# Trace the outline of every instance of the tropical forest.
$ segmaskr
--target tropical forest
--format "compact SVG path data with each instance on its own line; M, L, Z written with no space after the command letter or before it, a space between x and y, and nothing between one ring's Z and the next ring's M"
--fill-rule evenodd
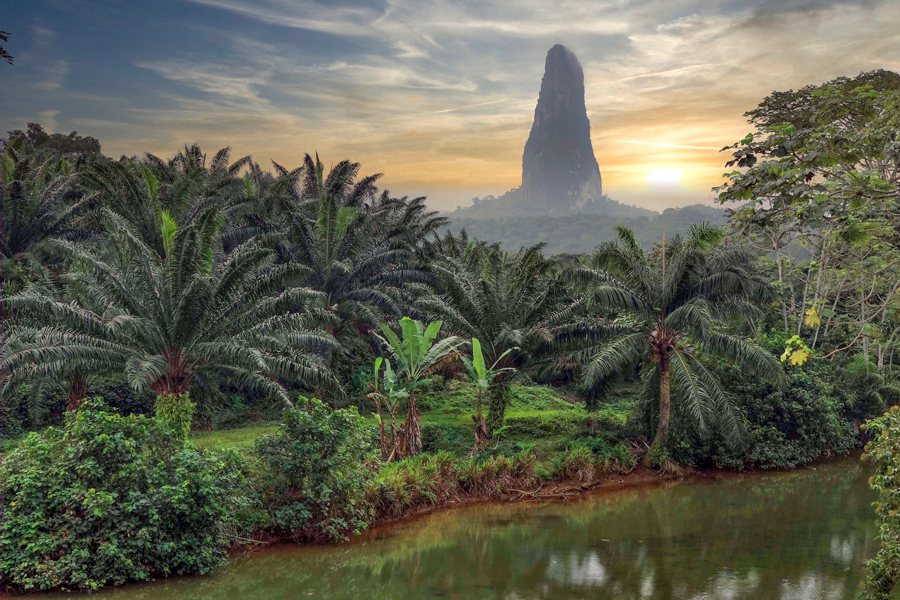
M104 140L28 121L0 141L2 308L0 315L0 593L50 599L81 591L117 598L439 598L893 598L900 573L900 77L890 70L869 70L758 96L741 120L745 132L720 153L722 179L709 202L654 213L600 195L600 174L587 161L578 196L556 194L547 141L571 121L553 126L556 87L583 74L567 47L551 48L519 188L450 213L433 208L425 197L396 194L352 156L330 162L310 148L295 165L186 142L173 154L104 155Z

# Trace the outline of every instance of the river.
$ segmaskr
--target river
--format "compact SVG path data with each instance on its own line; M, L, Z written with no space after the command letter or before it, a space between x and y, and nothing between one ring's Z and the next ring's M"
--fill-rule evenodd
M310 598L377 600L382 599L516 600L619 599L853 599L863 575L863 562L876 553L873 495L867 485L868 472L855 460L849 459L791 472L727 477L718 481L683 481L591 495L566 503L487 504L446 511L371 532L352 544L312 547L280 547L237 558L211 576L175 579L109 590L90 596L97 600L280 600ZM39 595L42 600L73 597L71 595Z

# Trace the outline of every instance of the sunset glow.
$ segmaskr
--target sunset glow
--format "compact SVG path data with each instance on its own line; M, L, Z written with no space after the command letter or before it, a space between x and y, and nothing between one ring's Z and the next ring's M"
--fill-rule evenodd
M647 176L646 182L653 184L667 184L665 185L677 184L682 179L681 170L674 168L663 168L651 170Z
M900 12L891 0L819 2L727 3L649 1L640 5L620 2L574 2L468 3L439 0L344 0L333 2L262 0L193 0L138 3L35 0L1 3L0 28L10 31L16 67L4 71L0 99L0 136L35 120L52 131L76 131L101 139L105 154L114 157L148 152L170 157L187 143L198 142L207 153L231 144L235 157L250 154L262 165L299 166L304 153L318 152L329 165L346 158L361 162L363 173L385 173L382 184L396 194L428 197L433 207L448 210L477 196L500 194L520 184L523 147L531 127L547 49L562 42L577 55L584 68L587 114L605 191L613 198L651 208L709 200L729 157L719 149L740 139L751 129L743 115L768 94L878 68L900 70L900 54L885 51L884 40L897 40ZM648 196L647 185L672 188Z

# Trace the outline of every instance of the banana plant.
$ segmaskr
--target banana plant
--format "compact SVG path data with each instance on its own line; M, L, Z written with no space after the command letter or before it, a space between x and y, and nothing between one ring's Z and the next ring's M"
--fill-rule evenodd
M475 426L475 443L473 453L476 454L481 452L490 435L482 410L482 400L483 394L493 383L496 377L505 372L515 372L515 368L509 367L497 368L506 356L518 348L509 348L499 356L490 367L487 367L480 342L477 338L472 338L471 342L472 350L472 357L460 357L466 368L468 381L476 388L476 406L477 414L472 416Z
M411 391L417 387L430 383L431 379L424 379L408 384L404 384L393 369L390 360L382 357L376 357L374 367L374 383L370 383L369 387L373 391L366 396L375 402L380 432L380 447L383 459L389 462L397 458L399 449L396 416L401 405L408 400ZM386 408L390 419L389 435L385 425L384 410ZM384 371L382 376L382 366L384 366Z
M377 336L383 343L397 364L396 378L406 395L407 415L391 453L391 457L400 458L416 455L422 452L421 434L418 422L421 416L417 408L414 389L429 382L425 378L434 368L458 357L458 349L464 342L460 337L452 336L436 341L441 325L441 321L436 321L425 327L422 322L404 316L400 324L402 339L384 323L379 324L384 336Z

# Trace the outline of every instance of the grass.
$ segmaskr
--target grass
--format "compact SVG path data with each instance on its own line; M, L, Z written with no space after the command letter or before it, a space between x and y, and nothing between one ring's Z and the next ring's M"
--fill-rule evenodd
M538 456L545 456L563 448L567 442L578 436L592 434L584 427L587 418L596 419L598 435L614 438L624 429L631 406L630 401L618 399L592 415L585 414L582 407L565 400L552 388L545 386L530 386L512 385L511 389L512 399L506 414L506 428L491 445L495 452L512 452L524 449L534 450ZM474 413L475 395L471 387L461 382L447 381L421 395L423 438L429 451L467 452L473 441L473 424L470 415ZM259 437L277 432L278 421L256 421L246 426L210 431L195 431L190 437L198 448L236 449L250 447ZM0 440L0 455L12 451L23 436ZM367 424L375 428L377 423L373 415L365 415Z
M439 385L433 386L417 396L421 411L432 418L442 415L459 415L465 417L474 412L477 401L473 387L465 383L456 381L447 381ZM575 411L578 407L562 398L555 390L546 386L535 386L513 385L510 388L511 401L509 410L514 412L521 411Z
M631 405L629 401L619 399L590 415L585 413L582 406L571 403L560 396L556 390L547 386L528 386L512 385L511 390L512 399L506 414L506 428L490 446L497 452L514 452L526 448L534 450L538 456L546 456L560 450L575 437L592 434L585 423L588 418L595 420L595 434L617 439L625 428ZM448 451L459 454L467 453L473 443L472 418L476 402L473 388L461 382L449 381L440 383L418 396L423 416L420 422L426 450L432 452ZM192 439L199 448L238 448L251 446L258 437L277 431L277 422L256 422L250 426L192 434ZM374 429L378 424L373 415L365 415L366 423ZM404 417L401 410L400 422Z
M263 424L255 424L251 426L205 432L195 432L190 436L196 446L202 448L238 448L247 447L253 444L255 440L265 435L276 433L279 424L270 422Z

